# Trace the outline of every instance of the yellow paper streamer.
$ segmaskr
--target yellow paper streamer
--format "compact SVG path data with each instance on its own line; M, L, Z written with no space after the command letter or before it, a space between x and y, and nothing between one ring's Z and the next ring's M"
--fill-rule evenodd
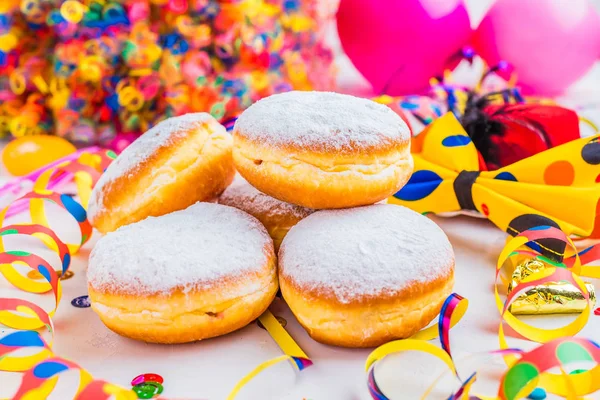
M234 400L244 386L264 370L271 366L287 360L291 361L300 371L313 363L282 326L268 309L259 318L260 322L285 354L264 362L260 364L238 382L228 396L226 400Z

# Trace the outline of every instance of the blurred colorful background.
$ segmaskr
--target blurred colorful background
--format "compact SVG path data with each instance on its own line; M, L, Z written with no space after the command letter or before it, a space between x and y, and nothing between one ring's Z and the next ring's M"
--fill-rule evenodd
M7 140L18 138L3 152L4 163L12 174L20 175L85 146L99 145L119 152L150 127L169 116L206 110L226 125L231 124L240 112L262 97L289 90L331 90L375 98L391 107L410 123L414 135L447 110L455 113L467 124L476 125L488 116L483 112L491 94L499 94L501 104L559 104L577 113L581 128L566 124L576 136L594 133L600 112L600 0L285 0L7 0L0 2L0 137ZM50 146L57 151L40 157L40 149ZM17 160L30 168L15 168ZM40 137L49 134L63 139ZM536 131L535 136L549 136ZM552 147L548 142L539 148Z

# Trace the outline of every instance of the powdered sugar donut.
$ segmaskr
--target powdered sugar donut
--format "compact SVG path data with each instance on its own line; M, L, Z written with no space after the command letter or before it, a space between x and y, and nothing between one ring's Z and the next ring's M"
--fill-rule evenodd
M244 111L235 124L233 156L237 170L251 184L261 191L280 200L310 208L343 208L376 203L388 197L399 190L409 178L414 167L410 150L410 130L401 118L388 107L369 100L341 94L324 92L288 92L271 96L257 102Z
M447 237L437 225L427 218L404 207L392 205L373 205L351 209L319 211L304 219L291 229L282 244L279 254L279 278L282 295L297 319L314 339L324 343L349 347L365 347L378 346L391 340L409 337L427 325L439 312L445 298L451 293L454 280L454 254Z
M88 215L93 226L103 233L112 231L123 225L138 221L150 216L157 216L184 209L198 201L204 201L216 198L231 182L235 173L231 155L232 138L226 131L209 113L193 113L162 121L139 138L123 151L102 176L95 187L90 200Z
M197 203L187 209L159 217L153 217L122 227L100 239L91 253L87 275L91 306L108 328L124 336L149 342L164 343L182 343L222 335L247 325L267 309L278 289L273 244L264 227L253 217L235 208L209 203Z
M219 203L240 209L257 218L265 227L273 240L275 249L277 251L283 239L291 227L301 220L316 211L315 210L280 201L259 191L251 185L238 174L232 183L223 193L219 199Z

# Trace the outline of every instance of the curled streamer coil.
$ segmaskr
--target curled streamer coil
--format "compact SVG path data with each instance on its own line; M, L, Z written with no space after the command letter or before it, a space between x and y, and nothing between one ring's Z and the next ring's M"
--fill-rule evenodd
M13 286L26 292L42 294L52 292L55 305L49 312L32 302L16 298L0 298L0 323L16 330L0 337L0 371L25 372L14 399L46 398L54 389L61 373L67 371L79 371L79 382L75 398L96 400L114 398L121 400L136 399L136 394L132 391L101 380L95 380L88 372L72 362L54 355L51 348L54 336L52 318L61 299L61 277L68 271L72 256L90 239L92 229L87 219L85 208L68 195L49 191L48 187L67 176L75 183L81 203L88 204L92 188L104 170L116 156L113 152L96 149L81 153L77 158L60 163L40 173L35 182L33 191L22 196L0 212L0 272ZM560 230L550 227L540 227L519 234L509 242L499 257L496 273L496 281L506 260L517 255L536 256L553 265L522 280L503 303L496 288L496 300L502 319L499 329L500 350L490 352L503 356L509 367L501 379L497 399L513 400L526 395L538 384L553 393L574 399L600 389L600 365L578 375L566 375L565 366L572 362L592 360L600 364L600 347L591 340L570 337L578 332L585 326L590 314L589 294L580 276L600 278L600 268L587 265L600 258L600 246L593 246L578 253L570 239ZM442 360L462 384L448 399L468 399L473 385L477 378L477 371L462 381L458 375L450 348L449 331L467 311L468 301L453 293L443 304L437 325L424 329L409 339L390 342L376 349L366 361L367 383L370 394L375 400L389 400L377 383L374 366L381 359L392 353L413 350L429 353ZM573 322L562 328L546 330L530 326L520 321L510 313L510 305L520 294L533 286L552 281L568 281L580 290L589 305ZM227 398L233 400L244 386L264 369L288 359L299 372L313 363L270 312L266 311L259 319L285 354L262 363L239 381ZM77 222L81 239L75 243L64 243L50 227L46 217L45 206L49 201L61 208ZM27 250L5 250L4 238L12 235L28 235L36 238L60 257L61 271L55 271L47 260ZM531 250L524 250L524 245L533 243L539 246L542 239L554 239L562 241L573 248L571 255L560 262L550 260ZM504 322L525 338L544 344L528 352L509 348L503 329ZM27 203L32 223L2 226L12 207L22 207L22 203ZM25 266L39 273L46 281L40 281L22 274L14 265ZM49 332L50 340L46 341L36 330L43 328ZM439 336L441 344L440 348L427 341ZM22 348L37 349L35 353L17 353ZM551 374L547 371L557 366L562 374ZM423 398L435 388L435 381L426 392ZM481 399L488 400L493 398L477 395Z
M53 292L55 306L48 312L33 302L16 298L0 298L0 323L16 330L0 337L0 371L24 372L19 388L13 400L47 398L54 390L60 374L67 371L79 371L79 383L75 396L76 400L105 400L112 397L118 400L138 399L135 392L101 380L96 380L76 363L56 356L51 348L54 337L53 317L60 301L62 292L60 278L67 273L73 255L90 239L92 228L88 221L85 208L70 196L47 190L60 182L71 181L75 183L81 203L87 205L93 187L103 172L116 156L115 152L92 148L88 151L78 152L77 158L67 157L64 162L56 163L32 175L34 183L32 191L17 199L0 211L0 273L15 287L26 292L43 294ZM268 310L259 319L285 354L260 364L235 386L228 399L234 399L242 388L263 370L282 361L289 360L299 372L312 365L311 361ZM45 205L50 201L61 208L77 222L81 240L76 243L64 243L50 227L46 216ZM35 237L60 257L61 271L55 271L47 260L27 250L6 251L3 238L11 235L26 235ZM33 223L2 226L6 218L28 210ZM39 273L46 280L42 282L21 273L14 265L23 265ZM36 330L46 327L51 339L47 342ZM18 355L18 351L25 348L38 349L34 354ZM9 190L0 189L2 193L11 192L15 184L11 182Z
M495 294L496 302L501 318L498 334L500 349L488 353L502 356L508 367L500 381L497 396L491 397L471 393L471 389L477 378L477 370L462 382L459 376L450 352L449 329L466 312L467 302L458 295L451 295L443 305L438 323L441 348L419 339L427 339L418 335L409 339L390 342L378 348L369 355L366 364L368 390L374 400L390 400L377 383L374 368L376 362L391 354L406 351L415 351L427 353L441 360L462 384L457 391L449 396L448 400L477 398L483 400L515 400L528 396L537 385L552 393L574 400L600 390L600 346L592 340L572 337L586 325L590 315L591 304L586 287L580 276L600 278L600 268L588 265L600 258L600 244L578 252L570 238L559 229L548 226L541 226L523 232L510 240L501 253L496 267L496 282L501 277L500 273L507 260L516 256L538 257L550 266L523 279L502 302L496 283ZM569 282L581 292L587 302L587 308L569 324L561 328L543 329L526 324L510 313L510 306L521 294L538 285L558 281ZM506 324L523 337L543 344L529 351L510 348L504 332L503 324ZM543 247L543 239L555 239L572 248L567 258L555 253L556 261L541 255L542 250L551 250ZM566 368L569 364L594 361L596 366L587 371L574 374L566 374ZM425 399L440 379L431 384L421 398ZM561 374L549 373L555 368L559 370Z
M90 374L75 363L54 355L51 348L54 337L54 330L52 320L61 298L62 293L60 277L68 271L72 256L90 239L92 228L88 221L84 205L88 203L93 185L116 156L115 152L97 149L79 152L76 159L69 159L56 164L36 175L33 190L11 203L0 212L0 272L9 283L23 291L40 294L52 292L55 306L48 312L35 303L17 298L0 298L0 323L14 329L0 338L0 371L23 372L21 383L13 399L47 398L54 390L60 374L66 371L79 371L79 381L75 399L105 400L111 397L121 400L138 398L133 391L99 380L94 380ZM46 203L52 203L61 208L77 222L81 240L75 243L66 243L49 227L45 207ZM55 271L47 260L35 254L33 249L5 250L4 238L13 235L27 235L37 238L61 259L61 271ZM75 183L81 204L68 195L47 190L57 181L67 179ZM7 215L15 215L15 208L18 213L28 209L32 223L3 226ZM39 281L19 272L17 265L25 266L39 273L45 281ZM47 342L36 330L45 327L51 336ZM39 351L22 353L17 351L26 348ZM28 208L23 209L23 203L28 203Z

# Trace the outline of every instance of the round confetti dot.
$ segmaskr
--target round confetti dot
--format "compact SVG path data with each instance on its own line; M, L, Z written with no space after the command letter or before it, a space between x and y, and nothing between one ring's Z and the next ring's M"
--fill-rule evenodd
M594 314L596 315L600 315L600 308L598 308L594 310Z
M544 173L544 182L549 185L569 186L573 183L575 175L574 168L570 162L562 160L564 161L558 161L553 163L547 167Z
M154 382L162 384L164 381L162 377L160 375L152 373L146 373L137 376L131 381L131 385L134 386L148 382Z
M139 399L150 399L156 396L161 394L164 390L162 384L155 382L146 382L141 384L136 385L131 389L135 392Z
M489 216L489 209L487 205L486 204L482 204L481 208L483 213L486 217Z
M527 398L531 400L542 400L546 398L547 396L545 390L541 388L535 388Z
M90 303L88 294L83 296L80 296L72 300L71 303L74 307L81 308L86 308L90 307Z
M287 321L282 317L276 316L277 321L279 322L281 326L285 328L287 324ZM266 329L263 325L259 320L257 320L257 324L260 328L265 329Z

